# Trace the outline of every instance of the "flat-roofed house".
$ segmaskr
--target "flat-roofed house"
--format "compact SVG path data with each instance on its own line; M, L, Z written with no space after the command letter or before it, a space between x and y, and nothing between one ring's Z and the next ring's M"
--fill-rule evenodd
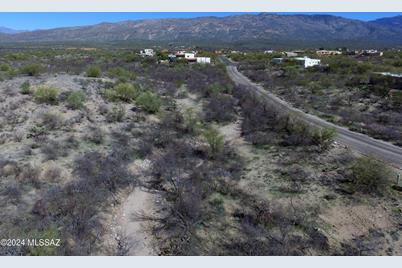
M152 57L156 54L155 53L153 49L145 49L140 51L140 55L144 57Z
M197 57L196 59L197 63L210 64L211 62L211 58L209 57Z
M301 63L304 67L305 68L307 68L320 65L321 64L321 60L319 59L312 59L308 57L298 57L293 59Z
M341 51L333 50L319 50L315 52L317 53L316 54L320 56L333 55L341 55L342 53Z

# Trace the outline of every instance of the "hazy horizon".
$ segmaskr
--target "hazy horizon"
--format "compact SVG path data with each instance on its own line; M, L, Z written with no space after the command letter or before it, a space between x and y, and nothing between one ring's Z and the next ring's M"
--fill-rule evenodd
M26 13L20 12L8 13L0 12L0 27L3 27L19 31L24 30L29 31L49 29L64 27L84 26L98 24L104 22L108 22L113 23L128 20L155 19L172 18L191 18L211 16L222 17L234 15L249 14L259 14L260 12L251 13L249 12L166 12L132 12L128 13L122 12L112 12L108 13L102 12L86 12L82 13L74 12L73 13L67 12L44 12L38 13L30 12ZM296 14L317 15L322 14L338 16L350 19L355 19L365 21L374 20L380 18L402 15L400 12L275 12L274 14L292 15Z

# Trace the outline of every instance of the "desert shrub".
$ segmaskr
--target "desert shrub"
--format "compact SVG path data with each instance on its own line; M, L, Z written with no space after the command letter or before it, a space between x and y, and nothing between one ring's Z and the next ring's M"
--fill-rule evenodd
M62 173L62 169L60 167L56 166L51 166L47 168L43 175L46 181L55 182L57 182L59 180Z
M113 88L111 89L107 89L105 92L106 98L113 101L117 100L121 100L127 102L129 102L137 98L140 92L140 88L136 85L131 84L127 83L120 83Z
M18 181L24 183L28 183L32 185L37 188L41 187L40 186L40 178L39 180L40 173L40 169L38 166L34 166L30 164L26 164L24 165L19 167L19 172L16 178L17 180Z
M25 74L29 76L37 76L43 71L43 67L41 65L37 64L29 64L20 68L20 73Z
M144 140L141 140L138 144L136 152L137 152L137 154L140 158L144 158L151 154L153 150L153 146L152 143Z
M0 64L0 71L3 72L7 72L11 70L13 68L8 64Z
M389 167L384 163L372 157L367 157L363 156L363 157L358 158L352 167L352 172L354 181L354 185L356 190L364 193L377 193L381 192L384 188L386 184L392 173Z
M124 106L120 105L116 105L107 113L106 118L108 122L122 122L125 116L126 112Z
M224 136L220 135L219 131L213 128L208 128L208 129L204 131L203 135L209 146L209 150L210 156L211 157L213 158L217 156L223 151L224 147Z
M316 127L314 130L312 140L313 138L313 143L319 146L320 146L321 149L327 149L328 147L333 141L336 136L336 129L332 128L320 128Z
M159 111L161 107L162 103L161 99L155 94L150 92L151 91L147 91L138 96L138 97L136 100L137 106L138 104L141 108L150 113L155 113Z
M96 144L102 144L105 138L105 134L104 134L103 130L98 127L92 127L89 132L89 133L86 137L87 140Z
M20 93L23 94L31 94L32 92L30 83L28 80L26 81L25 82L21 84L20 89Z
M35 100L40 103L57 104L58 101L59 91L57 88L45 86L41 86L37 88L34 95Z
M214 83L216 84L213 84L208 87L207 88L207 96L212 96L223 93L227 93L230 94L232 90L218 83Z
M121 67L116 67L114 68L113 68L108 71L108 75L113 78L119 78L117 79L121 82L126 82L131 79L135 78L134 74L133 74L129 71Z
M21 193L21 189L20 185L16 183L12 183L12 184L6 186L3 192L2 191L2 195L7 196L8 199L13 203L18 203L19 199L20 201Z
M229 122L234 120L235 118L235 102L234 98L228 95L218 94L213 96L209 99L209 100L206 106L206 120L208 121L225 122Z
M84 104L86 97L85 93L82 91L77 91L69 94L66 101L67 101L67 106L72 109L79 110L77 109L82 109L84 106Z
M60 157L64 157L68 156L69 152L68 148L61 142L53 140L51 141L47 141L42 145L41 150L41 151L45 156L47 160L56 160Z
M42 114L41 117L40 125L45 127L50 130L54 130L60 128L63 124L63 117L58 113L50 112L46 112Z
M183 115L184 120L184 124L187 131L190 133L194 134L198 132L202 125L202 123L199 117L196 113L192 108L189 108L184 111L184 117Z
M89 66L86 71L86 75L87 77L91 77L96 78L101 77L102 73L102 71L100 67L99 66L91 65L93 66Z

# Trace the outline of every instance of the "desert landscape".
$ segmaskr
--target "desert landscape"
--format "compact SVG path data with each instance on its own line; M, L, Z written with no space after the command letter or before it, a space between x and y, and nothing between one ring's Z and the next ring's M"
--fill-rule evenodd
M401 73L402 51L395 45L391 48L378 48L370 54L367 49L339 49L341 54L321 55L325 48L271 49L228 47L217 41L213 46L165 44L145 46L142 41L133 46L126 43L96 45L92 39L84 45L62 40L58 45L39 43L33 38L46 42L64 29L0 35L0 237L60 239L61 246L32 247L26 244L0 248L0 255L260 255L402 255L402 190L401 173L402 117L401 78L387 75ZM356 147L338 129L306 120L309 114L364 137ZM282 109L269 93L301 111ZM359 149L363 142L373 143L373 155ZM306 58L319 60L315 66L305 66ZM175 27L182 32L189 27L186 22ZM69 40L82 43L71 31ZM381 151L378 144L392 149ZM298 55L288 57L289 50ZM249 18L235 18L240 22Z

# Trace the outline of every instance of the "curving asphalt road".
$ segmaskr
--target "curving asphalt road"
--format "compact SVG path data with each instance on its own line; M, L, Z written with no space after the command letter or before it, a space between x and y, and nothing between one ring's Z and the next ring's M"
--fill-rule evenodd
M237 84L244 85L253 90L255 94L283 110L299 114L307 122L322 127L329 127L337 129L337 135L336 140L339 142L364 155L372 155L387 162L398 169L402 169L402 148L386 142L369 137L369 136L351 131L344 127L342 127L326 121L316 116L306 113L299 109L293 107L288 103L279 98L273 94L267 91L261 86L252 82L245 76L238 71L235 63L224 57L221 57L222 62L226 64L227 71L232 80Z

